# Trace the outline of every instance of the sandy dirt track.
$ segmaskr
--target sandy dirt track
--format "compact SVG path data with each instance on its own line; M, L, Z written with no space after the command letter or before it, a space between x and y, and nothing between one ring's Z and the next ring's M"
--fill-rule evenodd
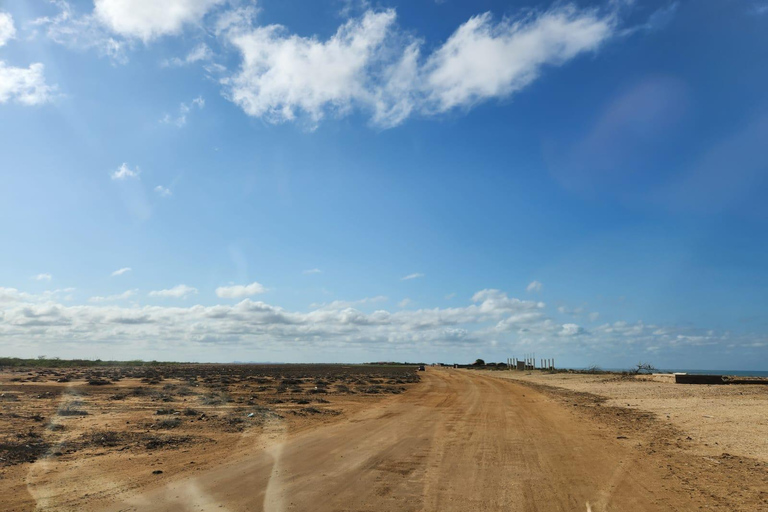
M673 482L665 481L661 469L646 461L608 429L582 419L556 400L517 383L459 370L430 368L423 376L423 383L408 392L332 424L290 435L284 433L279 423L269 425L254 447L212 469L178 480L171 478L156 488L120 496L106 511L256 511L498 511L644 511L697 510L700 506Z

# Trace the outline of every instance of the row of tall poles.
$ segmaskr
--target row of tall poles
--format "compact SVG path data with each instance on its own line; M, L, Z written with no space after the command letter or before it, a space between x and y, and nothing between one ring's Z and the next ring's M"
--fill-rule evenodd
M524 358L520 359L516 358L508 358L507 361L508 368L512 369L516 369L521 365L518 363L523 363L523 367L527 370L539 368L542 369L555 369L555 358L542 358L538 360L539 365L537 367L537 360L534 353L531 354L526 354Z

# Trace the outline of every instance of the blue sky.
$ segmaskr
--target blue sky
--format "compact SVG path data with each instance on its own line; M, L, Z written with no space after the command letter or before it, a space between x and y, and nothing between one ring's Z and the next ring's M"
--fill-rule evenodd
M746 0L570 3L421 1L403 2L168 0L163 9L151 0L41 1L0 1L0 179L0 352L6 355L232 361L490 360L534 352L564 365L626 367L644 359L662 367L759 369L768 364L768 150L768 3Z

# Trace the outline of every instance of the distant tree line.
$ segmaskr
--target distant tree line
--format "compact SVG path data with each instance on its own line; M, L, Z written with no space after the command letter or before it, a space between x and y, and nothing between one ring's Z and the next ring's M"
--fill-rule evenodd
M44 356L39 356L34 359L0 357L0 367L25 367L48 368L90 367L113 366L159 366L181 364L173 362L166 362L135 360L123 361L105 360L97 359L93 360L87 359L61 359L57 357L51 358Z

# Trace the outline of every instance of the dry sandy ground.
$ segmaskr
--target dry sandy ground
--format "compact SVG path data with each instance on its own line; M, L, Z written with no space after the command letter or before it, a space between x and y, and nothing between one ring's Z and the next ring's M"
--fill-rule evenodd
M402 394L367 403L349 404L341 415L295 429L279 417L268 417L261 428L246 432L227 450L190 446L174 460L163 460L163 472L146 481L153 462L149 457L138 475L134 464L127 464L123 472L114 463L94 471L94 465L74 462L65 468L48 468L49 458L25 465L27 489L42 510L176 511L586 511L768 510L768 466L758 459L732 455L702 456L688 449L683 432L643 411L609 406L596 396L510 380L473 371L429 368L421 382ZM189 457L204 462L200 469L190 470ZM124 484L142 478L141 485Z
M705 456L719 456L723 453L756 459L768 463L768 385L688 385L674 384L673 375L638 376L631 378L624 378L614 375L595 375L539 372L493 371L483 373L590 394L606 397L605 406L626 408L652 413L659 422L671 424L684 434L689 450Z

